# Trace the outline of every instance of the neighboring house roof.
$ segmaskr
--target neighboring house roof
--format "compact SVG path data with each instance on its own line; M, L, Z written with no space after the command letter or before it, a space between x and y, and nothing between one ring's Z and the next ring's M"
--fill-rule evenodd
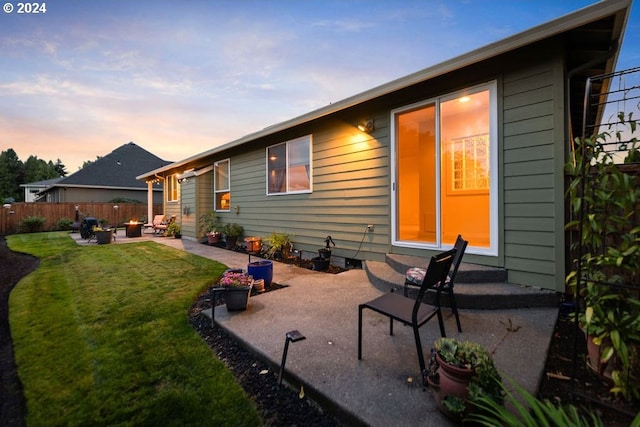
M147 189L146 183L137 180L136 176L147 171L165 166L172 162L163 160L132 142L130 142L119 147L105 156L98 159L89 165L62 179L44 192L56 187L72 187L114 189ZM162 191L158 188L153 190Z
M576 134L582 127L582 105L586 77L613 72L631 6L631 0L605 0L543 24L428 68L382 85L284 122L277 124L167 166L148 171L136 178L143 180L156 174L180 167L217 153L338 112L463 68L556 36L566 34L563 40L567 48L567 76L570 80L569 95L569 108L571 116L572 130Z
M61 177L56 177L58 178L53 178L51 179L33 182L22 184L20 184L20 187L24 187L25 188L29 187L34 188L46 188L57 183L58 182L64 178Z

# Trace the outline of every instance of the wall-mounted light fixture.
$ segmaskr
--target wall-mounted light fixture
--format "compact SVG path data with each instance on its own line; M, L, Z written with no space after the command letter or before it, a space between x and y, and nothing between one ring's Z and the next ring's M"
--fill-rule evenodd
M374 131L374 120L372 119L367 119L362 122L358 125L358 129L363 132L370 133Z

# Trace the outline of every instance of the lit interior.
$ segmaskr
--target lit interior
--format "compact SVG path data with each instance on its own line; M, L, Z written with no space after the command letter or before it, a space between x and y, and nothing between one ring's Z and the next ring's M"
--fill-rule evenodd
M490 247L490 184L489 91L485 90L446 101L424 105L418 109L402 113L397 116L398 163L397 198L399 240L441 245L452 245L459 233L470 241L470 246ZM438 121L435 115L438 107L440 108Z

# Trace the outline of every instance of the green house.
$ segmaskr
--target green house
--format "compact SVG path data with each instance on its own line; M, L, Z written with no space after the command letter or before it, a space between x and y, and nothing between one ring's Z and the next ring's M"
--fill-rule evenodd
M165 215L176 215L185 238L200 239L207 231L200 229L199 216L214 209L223 223L236 222L244 226L246 236L268 236L273 230L292 234L297 250L316 252L328 234L335 240L334 256L384 262L386 254L428 256L451 247L459 233L470 241L464 262L505 269L508 282L563 292L567 256L564 164L570 155L570 140L582 133L584 95L586 78L614 71L630 8L631 0L609 0L598 3L471 52L193 156L137 176L151 188L163 184Z

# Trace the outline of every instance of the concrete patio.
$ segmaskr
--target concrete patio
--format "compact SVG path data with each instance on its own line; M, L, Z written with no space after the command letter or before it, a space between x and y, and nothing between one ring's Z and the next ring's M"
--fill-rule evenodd
M229 313L223 305L215 308L216 322L270 363L276 373L281 362L286 332L298 329L307 339L290 345L287 359L285 379L295 390L304 387L305 394L335 413L349 425L390 426L432 426L453 425L439 411L429 391L423 388L411 329L397 325L394 336L389 336L387 318L365 309L363 321L363 360L357 360L358 305L382 293L368 281L365 270L352 270L338 274L330 274L303 269L274 261L274 281L288 287L251 298L247 311ZM456 332L455 320L448 310L444 310L447 336L478 342L493 353L496 364L502 375L510 377L530 392L536 392L544 368L546 356L558 312L558 308L521 308L505 310L460 310L463 333ZM119 233L115 244L149 240L218 261L232 268L247 268L248 255L208 246L191 240L167 238L145 234L138 238L127 238ZM421 328L422 342L426 353L439 334L435 318Z

